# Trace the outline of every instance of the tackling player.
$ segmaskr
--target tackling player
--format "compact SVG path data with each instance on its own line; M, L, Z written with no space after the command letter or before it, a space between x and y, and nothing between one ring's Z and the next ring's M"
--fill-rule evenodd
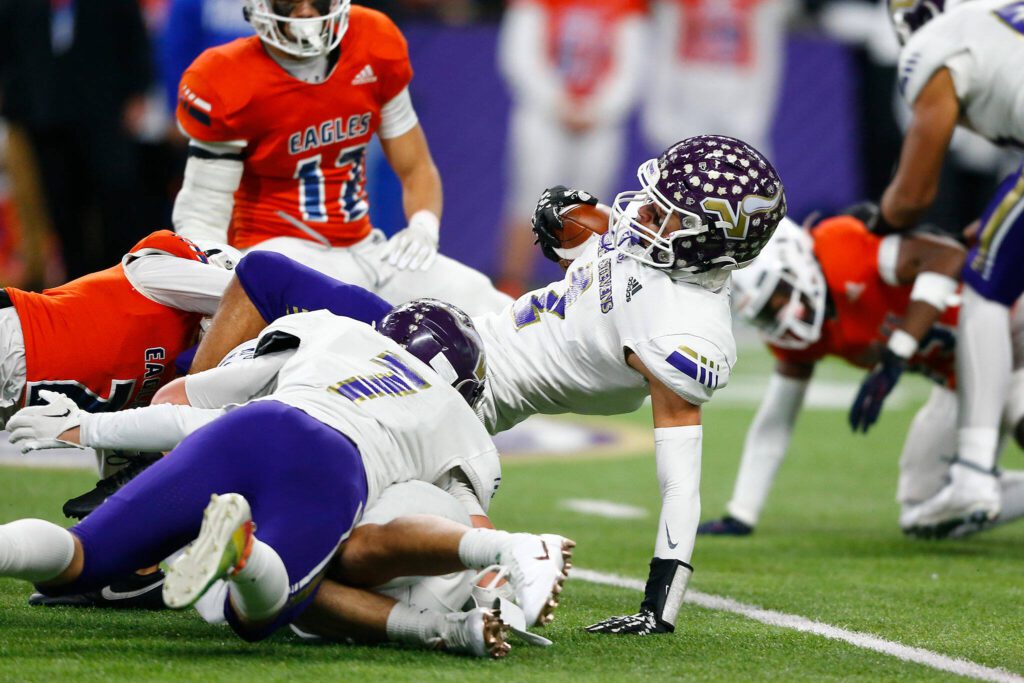
M888 361L894 375L869 376L851 411L851 426L865 430L874 422L881 406L869 389L877 381L896 383L903 368L924 375L935 383L928 401L918 412L907 435L902 452L897 499L902 506L901 527L908 533L925 536L967 534L977 527L918 528L909 519L914 508L940 490L948 480L950 463L954 458L958 406L956 398L954 364L957 310L947 307L948 295L956 291L955 277L963 263L964 249L954 241L926 234L880 237L870 233L857 219L846 216L825 220L809 232L786 219L753 266L733 276L736 313L758 328L778 363L746 438L741 464L726 517L701 524L698 534L748 536L757 523L776 474L785 454L815 367L825 357L836 356L857 367L872 368L881 355L895 354L902 333L913 339L912 355ZM1001 484L1011 498L1024 493L1017 473L1003 473Z
M899 88L913 111L895 177L884 193L871 229L881 233L906 230L917 224L937 193L941 165L956 126L961 124L997 144L1024 147L1024 111L1020 99L1024 83L1024 2L1004 0L889 0L890 13L902 46L899 69ZM950 472L950 483L917 510L915 523L927 526L942 525L966 519L983 522L995 518L1001 510L999 486L995 473L1000 418L1009 393L1012 364L1009 308L1024 291L1024 272L1019 265L1024 255L1024 176L1023 167L1004 180L982 216L980 239L968 254L963 274L963 304L960 317L958 355L961 403L957 458Z
M774 168L760 153L739 140L718 136L698 136L680 142L638 168L641 189L619 194L613 209L613 230L588 244L561 281L522 296L503 311L473 317L488 354L488 384L480 410L488 431L498 433L537 413L615 414L637 410L649 395L653 405L656 468L662 492L662 509L644 601L638 614L607 620L590 628L595 632L644 634L672 631L692 569L690 563L699 515L699 480L702 437L701 405L727 383L735 358L728 293L729 270L745 266L758 254L785 213L783 187ZM243 260L197 356L194 368L212 367L228 351L288 311L324 308L370 322L389 305L359 288L334 281L277 255L251 254ZM546 196L538 216L555 200L566 205L580 201L577 196ZM549 232L556 227L540 218L537 229Z
M382 13L349 4L352 0L245 0L245 12L257 35L205 50L182 76L176 120L190 140L184 183L173 208L175 230L188 237L225 241L242 250L261 249L281 252L318 270L354 282L398 303L428 295L458 304L472 314L499 308L509 301L483 274L436 253L442 201L441 182L407 90L412 74L405 40L396 26ZM386 157L401 182L408 226L389 240L371 226L365 183L366 150L374 134L379 138Z
M14 441L29 440L43 446L169 438L176 431L165 427L183 422L186 434L197 424L207 423L70 531L36 519L0 526L0 574L34 581L44 593L82 592L129 570L165 558L196 532L205 505L199 536L171 566L162 590L167 605L180 608L193 604L216 581L225 577L231 586L224 614L241 637L256 641L299 616L312 599L327 565L368 502L374 502L389 484L408 480L439 481L461 474L485 510L496 487L497 456L491 441L467 404L478 402L483 388L483 349L467 317L455 308L434 302L399 307L380 322L386 339L366 325L321 311L284 317L261 334L253 362L225 366L205 373L202 395L205 405L244 404L229 409L155 406L113 415L85 415L60 394L45 394L51 405L25 409L11 421ZM572 543L560 537L536 537L434 523L433 535L419 527L408 544L392 537L386 550L390 575L441 574L469 567L483 568L503 559L528 620L541 621L560 587ZM482 638L497 636L485 613L477 612ZM428 543L434 539L451 550L446 554ZM546 552L551 542L561 543L561 552Z

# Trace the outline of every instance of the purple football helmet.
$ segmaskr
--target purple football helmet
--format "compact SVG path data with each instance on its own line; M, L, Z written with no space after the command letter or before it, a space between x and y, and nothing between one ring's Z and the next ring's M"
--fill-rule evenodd
M776 170L762 154L742 141L726 136L702 135L685 139L671 147L660 156L641 165L637 174L642 189L620 193L614 200L612 221L616 251L654 267L694 274L720 268L728 270L742 267L754 259L770 238L779 222L786 214L786 203L782 183ZM654 216L654 220L644 220L643 213ZM677 230L673 223L677 216L680 222Z
M966 0L888 0L889 16L900 43L905 44L913 33L940 14L960 4Z
M460 393L471 407L476 407L484 393L486 368L483 344L468 315L455 306L435 299L422 298L394 307L379 323L378 331L401 345L410 353L429 366Z

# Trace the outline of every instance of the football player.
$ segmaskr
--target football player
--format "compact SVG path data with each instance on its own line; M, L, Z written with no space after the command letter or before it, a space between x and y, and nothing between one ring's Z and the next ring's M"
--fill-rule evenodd
M1024 110L1018 101L1024 84L1024 2L1004 0L889 0L890 15L902 46L899 69L899 89L911 107L912 119L904 141L898 168L870 225L879 233L903 231L916 226L937 193L941 165L956 126L961 124L997 144L1024 146ZM1024 245L1024 168L1017 170L1002 183L982 216L979 242L969 252L963 272L963 305L960 314L958 355L961 403L957 456L948 485L917 509L912 523L921 526L943 525L965 519L992 520L1000 513L1000 487L995 468L1000 420L1009 392L1012 364L1009 308L1024 291L1024 272L1019 266Z
M157 406L110 415L83 413L59 393L43 394L50 404L25 409L11 420L12 439L44 446L166 438L175 429L153 428L162 424L205 424L70 531L39 520L23 520L0 527L0 574L34 581L43 593L80 592L125 572L168 556L198 530L198 537L170 567L162 592L167 606L181 608L194 604L214 582L225 578L230 585L224 615L241 637L257 641L298 617L313 598L326 567L368 502L375 501L389 484L410 480L439 481L462 477L485 510L499 478L495 448L469 406L481 399L484 381L483 347L468 318L454 307L429 301L395 309L379 323L383 336L366 325L322 311L287 316L271 325L258 340L253 362L225 366L206 373L203 395L207 405L231 405L230 409ZM406 537L392 533L387 548L379 549L392 576L442 574L467 568L485 568L503 559L529 622L543 621L561 584L572 542L557 536L512 535L488 529L472 530L434 520L430 531L414 520ZM496 617L486 610L475 610L463 618L475 620L479 637L496 657L505 651ZM341 555L350 572L359 575L359 561Z
M191 141L183 185L173 207L174 228L185 237L225 241L242 250L263 249L281 252L318 270L364 286L397 303L428 295L456 303L472 314L500 308L511 299L495 290L485 275L436 253L442 201L441 182L408 92L412 71L403 35L384 14L342 0L244 0L245 15L257 34L204 51L182 76L176 120ZM400 181L408 226L389 240L371 226L365 182L366 149L375 134Z
M489 432L498 433L537 413L616 414L636 410L650 396L653 408L656 469L662 492L662 506L645 597L638 614L610 619L590 627L594 632L646 634L672 631L692 569L690 562L699 516L699 479L702 436L701 405L727 383L735 359L728 291L729 272L752 261L771 236L786 210L783 189L775 169L760 153L739 140L718 136L698 136L684 140L638 168L641 189L618 194L613 209L613 228L588 244L560 281L526 294L500 312L473 317L488 353L488 384L479 410ZM371 322L390 308L386 302L356 287L335 281L277 255L254 253L243 259L197 355L194 368L212 367L228 351L288 311L324 308ZM538 210L537 230L550 234L557 227L557 211L548 211L553 201L565 205L579 202L580 193L546 194Z
M882 403L875 401L874 383L884 381L887 394L904 369L922 374L935 383L930 396L913 421L902 451L897 499L902 506L901 525L906 533L930 537L971 533L978 527L960 525L938 528L919 528L909 521L909 513L948 483L950 464L954 457L958 405L955 393L956 307L946 307L957 286L955 280L964 259L964 249L954 241L926 234L878 237L852 216L827 219L808 232L787 219L753 266L733 276L736 313L758 328L778 363L748 434L733 494L723 518L701 524L698 534L743 536L750 534L757 523L788 444L817 362L832 355L860 368L873 368L881 355L895 356L881 366L888 367L893 374L869 375L849 416L853 430L866 430L877 418ZM1000 481L1008 498L1020 498L1024 490L1020 473L1004 472ZM910 355L900 356L899 337L905 334L914 340ZM1024 513L1024 505L1014 504L1016 516Z

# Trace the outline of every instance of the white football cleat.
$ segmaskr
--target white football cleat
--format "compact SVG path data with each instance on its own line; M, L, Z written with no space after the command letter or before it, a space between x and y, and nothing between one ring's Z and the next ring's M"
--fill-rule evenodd
M445 629L441 636L442 646L445 651L478 657L499 658L505 657L512 647L507 641L508 628L501 620L500 608L490 609L479 607L469 611L448 613L445 617Z
M520 533L511 536L499 559L500 563L509 569L509 580L515 590L517 603L524 613L527 626L549 624L553 619L553 612L558 606L563 584L571 567L572 548L576 545L574 541L552 534L536 535Z
M242 569L252 551L255 527L251 518L250 506L244 497L234 492L221 495L214 494L205 510L202 525L198 536L167 569L163 589L163 599L168 608L181 609L192 606L218 580L229 577Z
M917 505L908 506L901 515L900 523L905 533L925 538L947 538L955 531L958 538L986 528L997 519L1001 509L1000 487L998 478L992 473L983 472L955 461L950 470L951 482L929 499Z

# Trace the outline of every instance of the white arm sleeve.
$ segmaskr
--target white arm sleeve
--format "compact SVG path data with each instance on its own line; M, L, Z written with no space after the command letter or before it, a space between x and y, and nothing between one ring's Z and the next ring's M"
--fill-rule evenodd
M563 96L561 79L547 58L547 15L539 5L532 3L518 3L506 10L500 30L498 49L499 69L508 82L515 99L550 112L556 112Z
M657 473L661 491L662 503L654 554L656 558L677 560L690 564L700 517L700 486L702 442L702 425L661 428L654 429Z
M757 413L746 436L741 462L732 497L727 507L728 514L749 526L755 526L773 483L778 469L786 454L794 426L805 396L809 381L804 379L796 379L773 373Z
M398 137L412 130L418 122L418 118L413 106L407 87L383 106L380 113L381 121L377 132L379 139L390 139Z
M220 366L186 377L185 390L189 403L193 406L205 408L217 408L231 404L243 403L257 397L269 394L276 381L277 373L288 359L294 354L294 349L259 356L251 359L240 360L231 364Z
M161 404L152 406L109 413L88 414L82 413L80 438L82 445L96 448L150 451L170 451L188 435L225 413L223 409L201 409L181 405Z
M644 44L645 30L645 21L638 15L634 15L621 21L616 28L614 39L611 70L604 81L594 94L593 105L593 115L597 121L611 123L622 119L628 114L638 95L642 72L644 51L636 47Z
M202 156L190 156L187 160L182 187L175 200L172 215L172 221L176 232L192 240L208 240L227 243L227 231L232 214L234 195L239 186L244 168L240 155L242 148L234 144L222 144L201 143L194 140L189 144L208 153ZM219 158L203 158L212 154ZM223 158L226 154L233 158Z
M148 254L132 258L126 257L124 268L125 274L132 286L149 299L172 308L209 315L215 313L224 290L231 280L232 272L212 265L165 254Z

